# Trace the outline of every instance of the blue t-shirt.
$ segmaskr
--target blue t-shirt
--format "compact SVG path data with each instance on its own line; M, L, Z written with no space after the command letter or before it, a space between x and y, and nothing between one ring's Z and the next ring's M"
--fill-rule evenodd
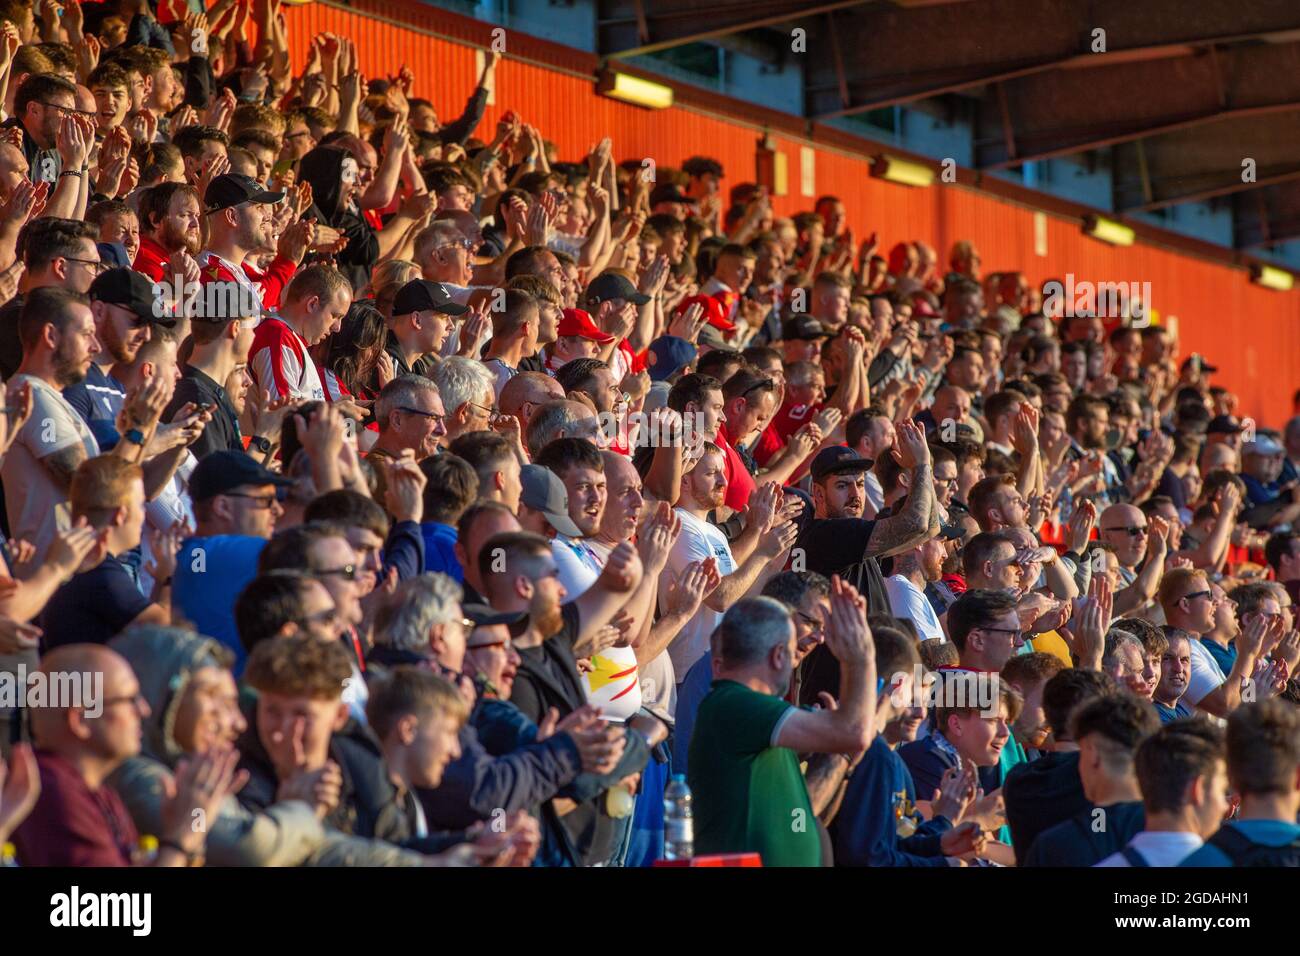
M436 572L446 574L459 583L463 583L464 577L463 570L454 552L454 547L457 541L457 530L455 526L436 522L423 522L420 526L424 542L425 554L424 572Z
M1153 700L1153 703L1162 724L1166 724L1177 720L1194 716L1195 710L1180 699L1173 708Z
M1252 842L1263 846L1280 847L1291 843L1300 837L1300 825L1276 820L1238 820L1224 823L1223 828L1232 828ZM1207 842L1179 864L1180 867L1232 867L1231 859L1220 849Z
M85 421L104 452L116 445L120 436L115 425L126 396L126 389L116 378L103 372L97 364L91 363L83 382L64 388L63 396Z
M1203 647L1219 665L1225 675L1230 673L1236 661L1237 653L1235 646L1235 641L1229 643L1226 648L1211 640L1201 638L1200 642Z
M689 670L682 681L677 686L677 699L674 720L672 770L674 774L687 774L690 742L699 705L708 694L712 685L711 653L706 652Z
M173 604L200 634L216 639L231 649L236 656L235 675L241 674L247 656L239 638L234 616L234 604L240 593L256 575L258 559L267 539L250 536L223 535L186 539L178 555L172 593Z

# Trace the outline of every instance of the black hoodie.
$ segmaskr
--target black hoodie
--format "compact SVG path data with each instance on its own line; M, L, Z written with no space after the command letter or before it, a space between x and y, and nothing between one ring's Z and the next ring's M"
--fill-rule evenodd
M314 203L305 216L336 229L348 238L348 245L334 258L340 270L351 282L354 290L359 290L368 282L370 273L379 253L379 245L375 231L355 207L342 208L341 176L344 159L350 155L345 149L335 146L319 146L308 153L300 160L299 179L311 184Z

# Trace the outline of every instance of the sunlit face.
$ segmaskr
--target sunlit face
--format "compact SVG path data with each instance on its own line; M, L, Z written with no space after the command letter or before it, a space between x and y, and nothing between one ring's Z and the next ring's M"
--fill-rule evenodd
M468 650L466 656L466 673L483 676L495 689L500 699L509 699L521 658L513 646L506 624L477 627L470 637L470 643L476 645Z
M572 466L561 476L568 493L570 517L586 537L595 535L599 529L606 505L608 491L606 477L603 471L583 466Z
M1161 676L1154 696L1157 701L1167 706L1174 706L1186 692L1191 674L1191 655L1189 641L1181 635L1169 636L1169 647L1164 654L1161 661Z
M794 664L797 668L807 656L819 645L825 642L825 624L830 615L830 602L828 597L809 590L792 615L795 629L796 644Z
M120 242L126 249L128 260L133 263L140 247L139 223L135 213L125 212L106 216L100 225L99 242Z
M795 405L811 406L820 404L825 401L826 394L824 373L819 369L810 375L806 381L799 384L787 384L787 395L790 401Z
M362 593L362 583L357 556L345 537L329 537L313 543L309 555L309 564L311 572L324 586L333 600L340 621L346 626L357 626L361 624L363 616L360 600Z
M629 540L635 532L644 504L641 479L632 463L623 456L610 453L605 453L605 476L607 484L607 499L600 527L603 536L615 541Z
M981 639L983 657L990 669L1000 671L1007 661L1018 652L1024 641L1017 612L1013 609L986 625L973 630L972 635L977 632Z
M814 503L817 508L817 517L834 518L858 518L862 517L866 495L866 483L865 472L859 471L848 473L831 475L823 481L813 484Z
M459 721L438 709L432 713L410 718L409 723L409 741L405 741L404 766L411 786L425 788L436 788L441 783L446 766L461 755L459 740Z
M386 431L393 436L396 448L412 448L416 453L417 459L422 460L436 453L439 446L447 435L444 407L440 396L435 390L422 390L417 393L410 406L392 411L389 416L389 426Z
M958 470L955 462L947 459L934 464L934 482L935 494L940 504L946 508L951 504L958 486Z
M684 485L686 492L698 508L710 510L723 506L727 484L724 454L720 451L707 451L685 478Z
M150 708L141 693L139 684L130 665L115 654L114 659L105 662L103 674L103 698L102 713L97 717L90 717L83 712L82 721L89 734L86 743L101 758L119 761L139 754L142 738L142 719L150 714Z
M1023 702L1021 712L1012 725L1013 733L1025 748L1040 749L1044 746L1051 729L1043 707L1042 698L1045 681L1040 680L1027 683L1019 683L1011 685L1022 695Z
M1000 703L996 716L987 716L977 711L966 717L954 716L949 717L945 735L961 755L981 767L991 767L999 762L1002 750L1010 736L1009 714L1005 703Z
M96 106L96 126L102 132L106 132L122 124L131 106L129 90L121 87L96 86L92 91Z
M247 728L247 723L239 707L238 693L233 676L228 669L208 666L199 668L191 673L177 707L173 728L173 737L184 752L200 754L233 747L237 739Z
M68 305L74 315L62 333L55 331L54 373L57 383L64 388L78 383L84 379L90 365L101 349L96 333L94 319L90 308L78 303Z

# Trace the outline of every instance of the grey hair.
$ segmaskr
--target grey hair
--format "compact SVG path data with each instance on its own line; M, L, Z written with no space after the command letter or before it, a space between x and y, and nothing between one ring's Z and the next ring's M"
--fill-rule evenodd
M448 220L440 220L432 223L417 234L413 250L415 261L419 263L424 263L434 248L441 245L459 242L463 242L466 238L463 232L452 222Z
M450 356L439 362L432 371L433 380L437 386L447 411L450 414L467 402L482 402L485 395L491 396L494 390L494 377L480 361L461 356ZM492 404L492 398L488 398L488 406Z
M730 668L757 663L765 657L774 646L787 643L792 633L792 621L790 611L783 603L773 598L761 596L740 600L727 611L711 638L711 649L715 660L719 660L725 667Z
M433 626L462 618L462 588L450 577L444 574L431 572L421 574L402 582L388 601L381 607L376 621L375 638L377 643L404 651L426 652L429 646L430 632Z
M594 417L590 411L580 404L568 399L558 399L543 403L536 408L529 422L526 436L526 444L531 458L535 458L547 444L558 437L587 437L578 434L577 424L589 417Z
M1108 669L1118 663L1118 653L1124 646L1131 645L1135 646L1141 655L1145 655L1145 647L1141 639L1130 631L1113 626L1106 634L1102 660L1102 669Z
M397 377L382 389L375 403L375 416L381 430L386 429L391 412L402 406L410 406L422 391L440 392L437 384L431 379L416 374L406 374Z

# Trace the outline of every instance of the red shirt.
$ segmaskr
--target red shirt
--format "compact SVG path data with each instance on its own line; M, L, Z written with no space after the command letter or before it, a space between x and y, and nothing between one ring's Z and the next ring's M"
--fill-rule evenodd
M757 486L755 481L738 454L727 440L724 430L720 428L714 442L723 450L726 460L725 471L728 485L723 503L734 511L743 511Z
M132 267L135 271L140 272L156 283L162 281L166 275L165 266L169 262L170 255L164 247L147 235L141 235L139 249Z
M107 784L92 792L72 763L52 752L37 750L36 755L42 791L33 811L12 835L20 866L120 867L132 865L131 855L138 842L138 832L120 796Z

